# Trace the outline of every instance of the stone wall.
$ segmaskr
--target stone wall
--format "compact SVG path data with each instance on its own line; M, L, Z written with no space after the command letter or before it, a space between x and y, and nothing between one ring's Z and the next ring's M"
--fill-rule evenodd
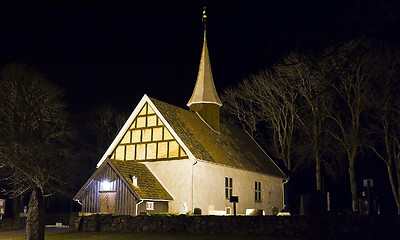
M178 215L156 215L150 216L142 215L134 217L132 216L124 216L102 215L97 214L88 216L75 216L71 218L70 229L76 231L124 231L147 232L169 232L201 234L224 234L247 235L271 235L296 237L313 236L330 236L331 239L341 239L351 237L362 237L365 239L396 239L400 234L400 217L386 218L378 218L355 216L329 216L322 219L311 219L304 216L292 216L288 217L266 216L261 217L251 216L200 216Z

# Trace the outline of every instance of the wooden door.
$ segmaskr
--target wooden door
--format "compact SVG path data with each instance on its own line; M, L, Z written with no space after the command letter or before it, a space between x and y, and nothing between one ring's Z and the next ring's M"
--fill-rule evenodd
M100 195L100 213L111 213L111 214L115 213L115 204L116 192L101 192Z

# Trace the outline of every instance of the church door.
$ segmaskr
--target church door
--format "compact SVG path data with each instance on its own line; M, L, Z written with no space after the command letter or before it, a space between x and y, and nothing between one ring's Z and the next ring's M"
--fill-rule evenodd
M112 192L106 191L108 192L100 192L100 213L107 213L111 214L115 213L115 204L116 192Z

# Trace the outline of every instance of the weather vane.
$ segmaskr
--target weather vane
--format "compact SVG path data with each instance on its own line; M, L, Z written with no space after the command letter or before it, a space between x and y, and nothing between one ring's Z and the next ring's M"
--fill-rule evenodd
M203 10L202 21L204 28L204 41L206 41L206 29L207 17L206 12L206 8L204 5Z
M205 24L207 19L206 11L206 7L204 5L203 10L202 22Z

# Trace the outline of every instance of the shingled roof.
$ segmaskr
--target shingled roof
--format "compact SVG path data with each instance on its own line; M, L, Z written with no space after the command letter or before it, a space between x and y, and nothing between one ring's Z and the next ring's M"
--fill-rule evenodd
M214 163L251 171L258 172L282 178L286 178L285 174L281 171L273 161L245 131L233 126L229 126L221 123L219 133L214 131L202 121L200 117L195 113L152 98L150 98L151 101L194 156L197 159L203 160Z
M150 199L169 200L173 200L172 196L169 194L161 184L144 164L139 163L132 161L109 160L116 168L121 174L128 183L132 186L132 176L137 177L137 182L138 188L133 187L134 191L138 194L141 199Z
M145 164L134 162L136 161L125 161L106 159L102 164L92 175L81 188L78 192L74 197L74 199L79 199L84 192L84 191L92 181L96 175L101 174L104 168L111 167L116 174L125 182L127 186L136 198L142 199L163 200L173 200L173 198L152 173ZM133 186L132 178L134 175L137 179L137 183L138 187Z

